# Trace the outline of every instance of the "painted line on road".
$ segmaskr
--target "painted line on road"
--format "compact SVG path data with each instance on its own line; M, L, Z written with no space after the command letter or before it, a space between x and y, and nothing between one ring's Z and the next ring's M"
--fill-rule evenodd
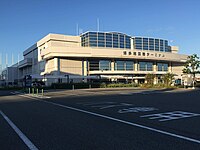
M41 100L37 99L42 102L50 104L64 108L65 108L76 111L88 114L95 116L96 116L107 119L115 121L126 124L137 127L144 129L145 129L159 133L173 137L185 140L196 143L200 144L200 140L195 139L180 135L157 129L142 125L119 119L111 117L104 115L99 114L92 112L76 108L60 104L52 102Z
M122 120L120 119L114 118L109 116L103 115L88 111L72 107L56 103L48 101L35 98L22 95L18 95L21 96L22 96L33 99L46 103L50 104L64 108L65 108L76 111L88 114L99 117L107 119L114 121L115 121L126 124L137 127L148 130L162 134L177 138L188 141L200 144L200 140L195 139L181 135L180 135L173 133L165 131L164 131L150 127L146 126L131 122Z
M9 118L0 110L0 113L7 122L17 134L30 150L40 150L28 139L22 132Z

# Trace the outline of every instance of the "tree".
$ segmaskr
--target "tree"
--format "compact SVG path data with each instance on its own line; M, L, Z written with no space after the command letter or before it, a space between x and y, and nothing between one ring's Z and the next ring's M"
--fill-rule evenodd
M163 75L162 74L162 78L164 82L164 83L166 86L170 86L171 85L173 80L174 80L174 77L175 75L171 73L167 73Z
M199 70L198 70L200 66L199 56L198 58L197 54L192 54L194 55L188 56L185 66L185 67L182 71L184 72L182 73L191 74L193 75L193 86L194 88L194 84L196 73L199 73Z
M146 74L145 79L147 83L148 84L153 85L154 83L154 78L157 76L154 74Z

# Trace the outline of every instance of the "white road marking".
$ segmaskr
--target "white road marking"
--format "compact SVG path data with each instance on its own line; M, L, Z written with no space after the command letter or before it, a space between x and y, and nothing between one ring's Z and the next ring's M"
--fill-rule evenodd
M79 104L86 106L94 105L103 104L113 104L117 102L84 102L80 103L76 103Z
M200 144L200 140L195 139L188 137L176 134L170 132L164 131L157 129L146 126L131 122L122 120L120 119L115 118L104 115L103 115L96 113L80 109L64 105L52 102L46 101L42 100L44 101L38 99L39 101L50 104L64 108L65 108L76 111L88 114L99 117L107 119L114 121L115 121L126 124L137 127L144 129L145 129L159 133L173 137L174 137L185 140L196 143Z
M119 107L128 106L132 106L133 104L124 103L121 103L117 104L111 104L107 105L109 104L105 105L95 105L90 107L93 107L101 109L105 109Z
M156 119L160 119L158 120L162 122L165 121L175 120L179 119L192 117L196 116L200 116L200 114L197 114L189 112L177 111L173 111L175 112L170 112L155 114L145 115L140 117L148 117L148 119L153 119L151 120Z
M35 98L34 99L35 99L42 102L50 104L64 108L65 108L76 111L88 114L95 116L100 117L114 121L115 121L126 124L137 127L148 130L158 133L166 135L177 138L192 142L200 144L200 140L195 139L181 135L180 135L173 133L157 129L143 125L142 125L135 123L115 118L104 115L99 114L92 112L76 108L68 106L67 106L60 104L52 102L39 99ZM33 99L32 97L26 97L29 98Z
M132 113L142 112L146 112L158 110L158 109L151 107L133 107L129 108L121 109L117 112L120 113L131 113L134 112Z
M22 132L21 130L20 132L20 129L6 116L0 109L0 113L7 122L17 134L26 145L31 150L40 150L25 136Z

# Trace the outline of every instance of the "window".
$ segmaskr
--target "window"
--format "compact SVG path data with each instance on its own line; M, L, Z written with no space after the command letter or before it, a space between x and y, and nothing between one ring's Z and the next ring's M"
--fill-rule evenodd
M168 71L168 64L163 64L163 71Z
M118 35L117 34L113 34L113 41L119 42L118 41Z
M142 71L153 71L153 63L151 62L139 62L139 70Z
M98 33L98 40L104 41L104 33Z
M113 43L113 48L118 48L118 43Z
M127 71L131 71L134 70L134 62L132 61L126 61L126 69Z
M149 50L154 50L155 49L154 46L154 39L150 38L149 41Z
M139 70L142 71L146 71L146 63L144 62L139 62Z
M97 47L97 42L95 41L90 41L89 46L93 47Z
M124 48L124 43L120 43L120 48Z
M105 47L105 45L104 41L98 41L98 47Z
M125 70L125 61L116 61L115 64L115 70Z
M100 60L99 63L99 69L102 70L111 70L111 61L107 60Z
M153 71L153 63L149 62L146 63L147 67L147 70L145 71Z
M106 42L106 47L112 47L112 42Z
M106 33L106 41L108 41L112 42L112 34Z
M99 70L99 61L97 60L92 60L90 61L89 62L89 70L92 71Z
M168 64L164 63L157 63L157 71L168 71Z

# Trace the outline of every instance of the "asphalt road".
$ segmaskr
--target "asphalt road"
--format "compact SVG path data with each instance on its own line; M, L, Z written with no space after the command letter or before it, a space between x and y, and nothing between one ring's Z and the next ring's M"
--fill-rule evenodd
M200 90L168 91L164 90L160 91L154 90L135 90L120 90L100 91L96 90L74 91L59 91L46 94L46 97L34 97L30 95L18 94L14 94L9 91L0 92L0 150L16 150L31 149L35 150L39 149L44 150L109 150L153 150L157 149L168 150L200 150Z

